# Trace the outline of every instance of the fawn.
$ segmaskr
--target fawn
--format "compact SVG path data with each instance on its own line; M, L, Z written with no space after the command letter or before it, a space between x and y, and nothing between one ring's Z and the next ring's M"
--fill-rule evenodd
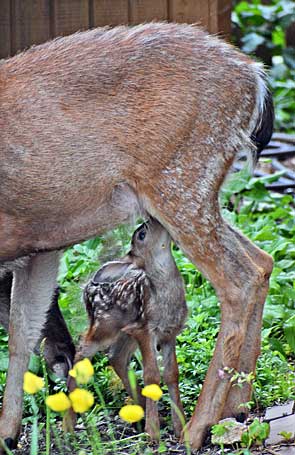
M0 268L13 272L9 329L10 360L0 422L0 435L12 447L20 430L22 411L22 383L30 352L38 341L56 283L60 249L106 231L139 215L155 217L188 257L211 282L221 302L221 326L214 354L195 410L187 427L192 448L200 447L209 427L223 417L247 412L239 405L250 400L251 387L232 388L230 377L218 373L226 367L245 372L254 371L259 350L262 314L273 259L228 225L221 215L218 198L219 190L238 152L243 149L253 156L267 144L272 133L273 111L271 96L266 87L266 77L259 65L232 47L195 26L161 23L149 23L134 27L100 28L53 40L0 62Z
M90 327L78 346L75 362L85 357L91 357L99 350L108 350L110 362L121 379L128 392L132 397L128 377L128 365L132 354L138 345L142 354L144 374L144 385L160 383L160 375L157 363L157 351L162 349L164 368L163 376L168 388L171 400L178 408L179 412L183 414L178 385L178 368L175 351L176 337L184 325L187 313L183 280L178 270L171 252L171 239L169 233L152 217L148 222L141 225L133 234L130 252L120 260L108 262L99 270L85 287L84 298L90 322ZM159 437L159 421L156 402L146 398L146 431L154 440ZM180 436L182 425L173 405L172 418L175 435ZM137 396L141 396L138 389Z

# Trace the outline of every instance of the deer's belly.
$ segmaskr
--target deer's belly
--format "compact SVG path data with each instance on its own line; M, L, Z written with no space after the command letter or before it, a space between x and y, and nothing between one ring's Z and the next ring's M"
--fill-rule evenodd
M38 211L35 206L33 210L21 210L17 211L12 207L11 211L0 210L0 262L12 260L18 257L41 251L60 249L70 245L100 234L123 223L127 222L141 211L140 205L136 194L132 188L127 184L122 183L114 186L108 193L105 189L104 197L94 193L91 197L91 202L82 206L73 199L72 204L68 203L63 212L62 201L58 211L50 202L47 207L42 205L42 210Z

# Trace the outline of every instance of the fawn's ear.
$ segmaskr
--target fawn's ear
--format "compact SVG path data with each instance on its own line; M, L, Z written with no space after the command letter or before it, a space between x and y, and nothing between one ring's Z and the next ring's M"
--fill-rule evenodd
M138 322L131 323L122 328L121 331L131 336L136 339L139 335L142 335L142 332L144 324L142 322L136 321Z

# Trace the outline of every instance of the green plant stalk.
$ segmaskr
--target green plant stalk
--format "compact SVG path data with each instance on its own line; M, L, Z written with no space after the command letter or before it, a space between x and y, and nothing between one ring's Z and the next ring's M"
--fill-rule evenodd
M0 439L0 447L1 447L6 451L4 452L8 455L13 455L13 452L9 449L5 443L5 442L1 437Z
M59 434L57 429L56 428L54 424L52 427L53 435L54 433L54 438L60 454L63 454L64 452L61 441L61 438Z
M138 404L137 387L137 382L135 372L132 370L134 369L129 369L128 372L128 378L132 394L132 398L133 398L135 404Z
M46 432L45 437L46 439L45 444L46 446L45 451L45 455L50 455L50 446L51 442L50 431L50 423L51 411L49 407L47 405L46 407Z
M38 408L37 404L33 395L32 394L31 398L33 413L33 417L32 431L30 453L30 455L38 455L38 434L39 436L38 427Z
M89 423L87 418L83 416L82 417L85 426L86 432L88 436L91 446L93 455L101 455L102 453L101 448L102 450L101 444L101 440L99 432L95 430L95 426L93 423L92 418Z
M171 402L171 406L176 413L181 423L183 431L183 435L184 443L186 450L186 455L191 455L191 451L189 439L189 436L183 414L182 413L176 404L172 401Z
M145 433L140 433L142 434L138 434L123 438L120 439L120 443L123 442L129 442L127 441L132 440L140 437L143 436L145 437ZM111 444L113 444L113 441L109 441L111 442L102 443L101 445L103 446ZM138 444L142 444L146 443L146 441L138 441Z
M49 394L48 377L45 360L44 355L44 348L45 338L41 343L40 347L41 355L41 363L44 380L45 385L44 402L45 402ZM50 408L46 405L46 422L45 447L46 445L45 451L45 455L50 455L50 445L51 441L50 432L50 422L51 412Z
M195 288L198 280L198 275L196 272L193 276L193 278L191 284L190 294L193 295L194 293Z
M104 414L108 422L108 426L110 431L110 435L111 439L114 444L117 444L112 425L110 419L108 411L106 405L105 401L99 387L98 387L97 383L94 383L94 387L97 394L99 398L101 406L102 406Z

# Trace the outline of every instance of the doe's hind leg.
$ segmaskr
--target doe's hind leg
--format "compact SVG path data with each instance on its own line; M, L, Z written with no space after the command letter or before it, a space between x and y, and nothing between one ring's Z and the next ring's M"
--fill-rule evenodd
M256 300L252 310L249 314L246 336L240 354L238 371L248 374L252 372L255 373L257 359L260 353L263 308L264 299L268 289L268 279L257 289ZM223 411L223 418L235 416L239 421L243 421L247 415L247 408L241 404L249 402L251 398L251 384L245 382L242 387L232 386L229 392ZM270 255L260 249L240 233L233 230L234 235L239 239L253 263L265 273L266 277L270 275L273 267L273 260Z
M268 280L270 272L269 261L254 262L245 243L223 219L220 214L217 196L219 182L217 176L211 182L206 176L206 189L201 192L199 186L202 181L203 176L197 177L200 171L197 167L194 174L195 180L194 184L192 173L183 173L182 177L184 181L178 180L178 187L169 192L169 174L166 182L164 177L156 189L149 188L148 209L167 229L183 251L211 282L221 303L221 324L216 346L196 408L187 428L192 446L196 449L200 447L210 427L221 419L231 386L230 377L224 373L226 368L239 369L241 352L244 344L247 340L247 334L250 318L256 306L263 307L268 287ZM254 329L255 332L261 322L261 314L257 313L257 317L260 321ZM162 193L166 195L165 205L162 204ZM220 168L220 173L224 173L224 168ZM257 343L257 335L253 343Z

